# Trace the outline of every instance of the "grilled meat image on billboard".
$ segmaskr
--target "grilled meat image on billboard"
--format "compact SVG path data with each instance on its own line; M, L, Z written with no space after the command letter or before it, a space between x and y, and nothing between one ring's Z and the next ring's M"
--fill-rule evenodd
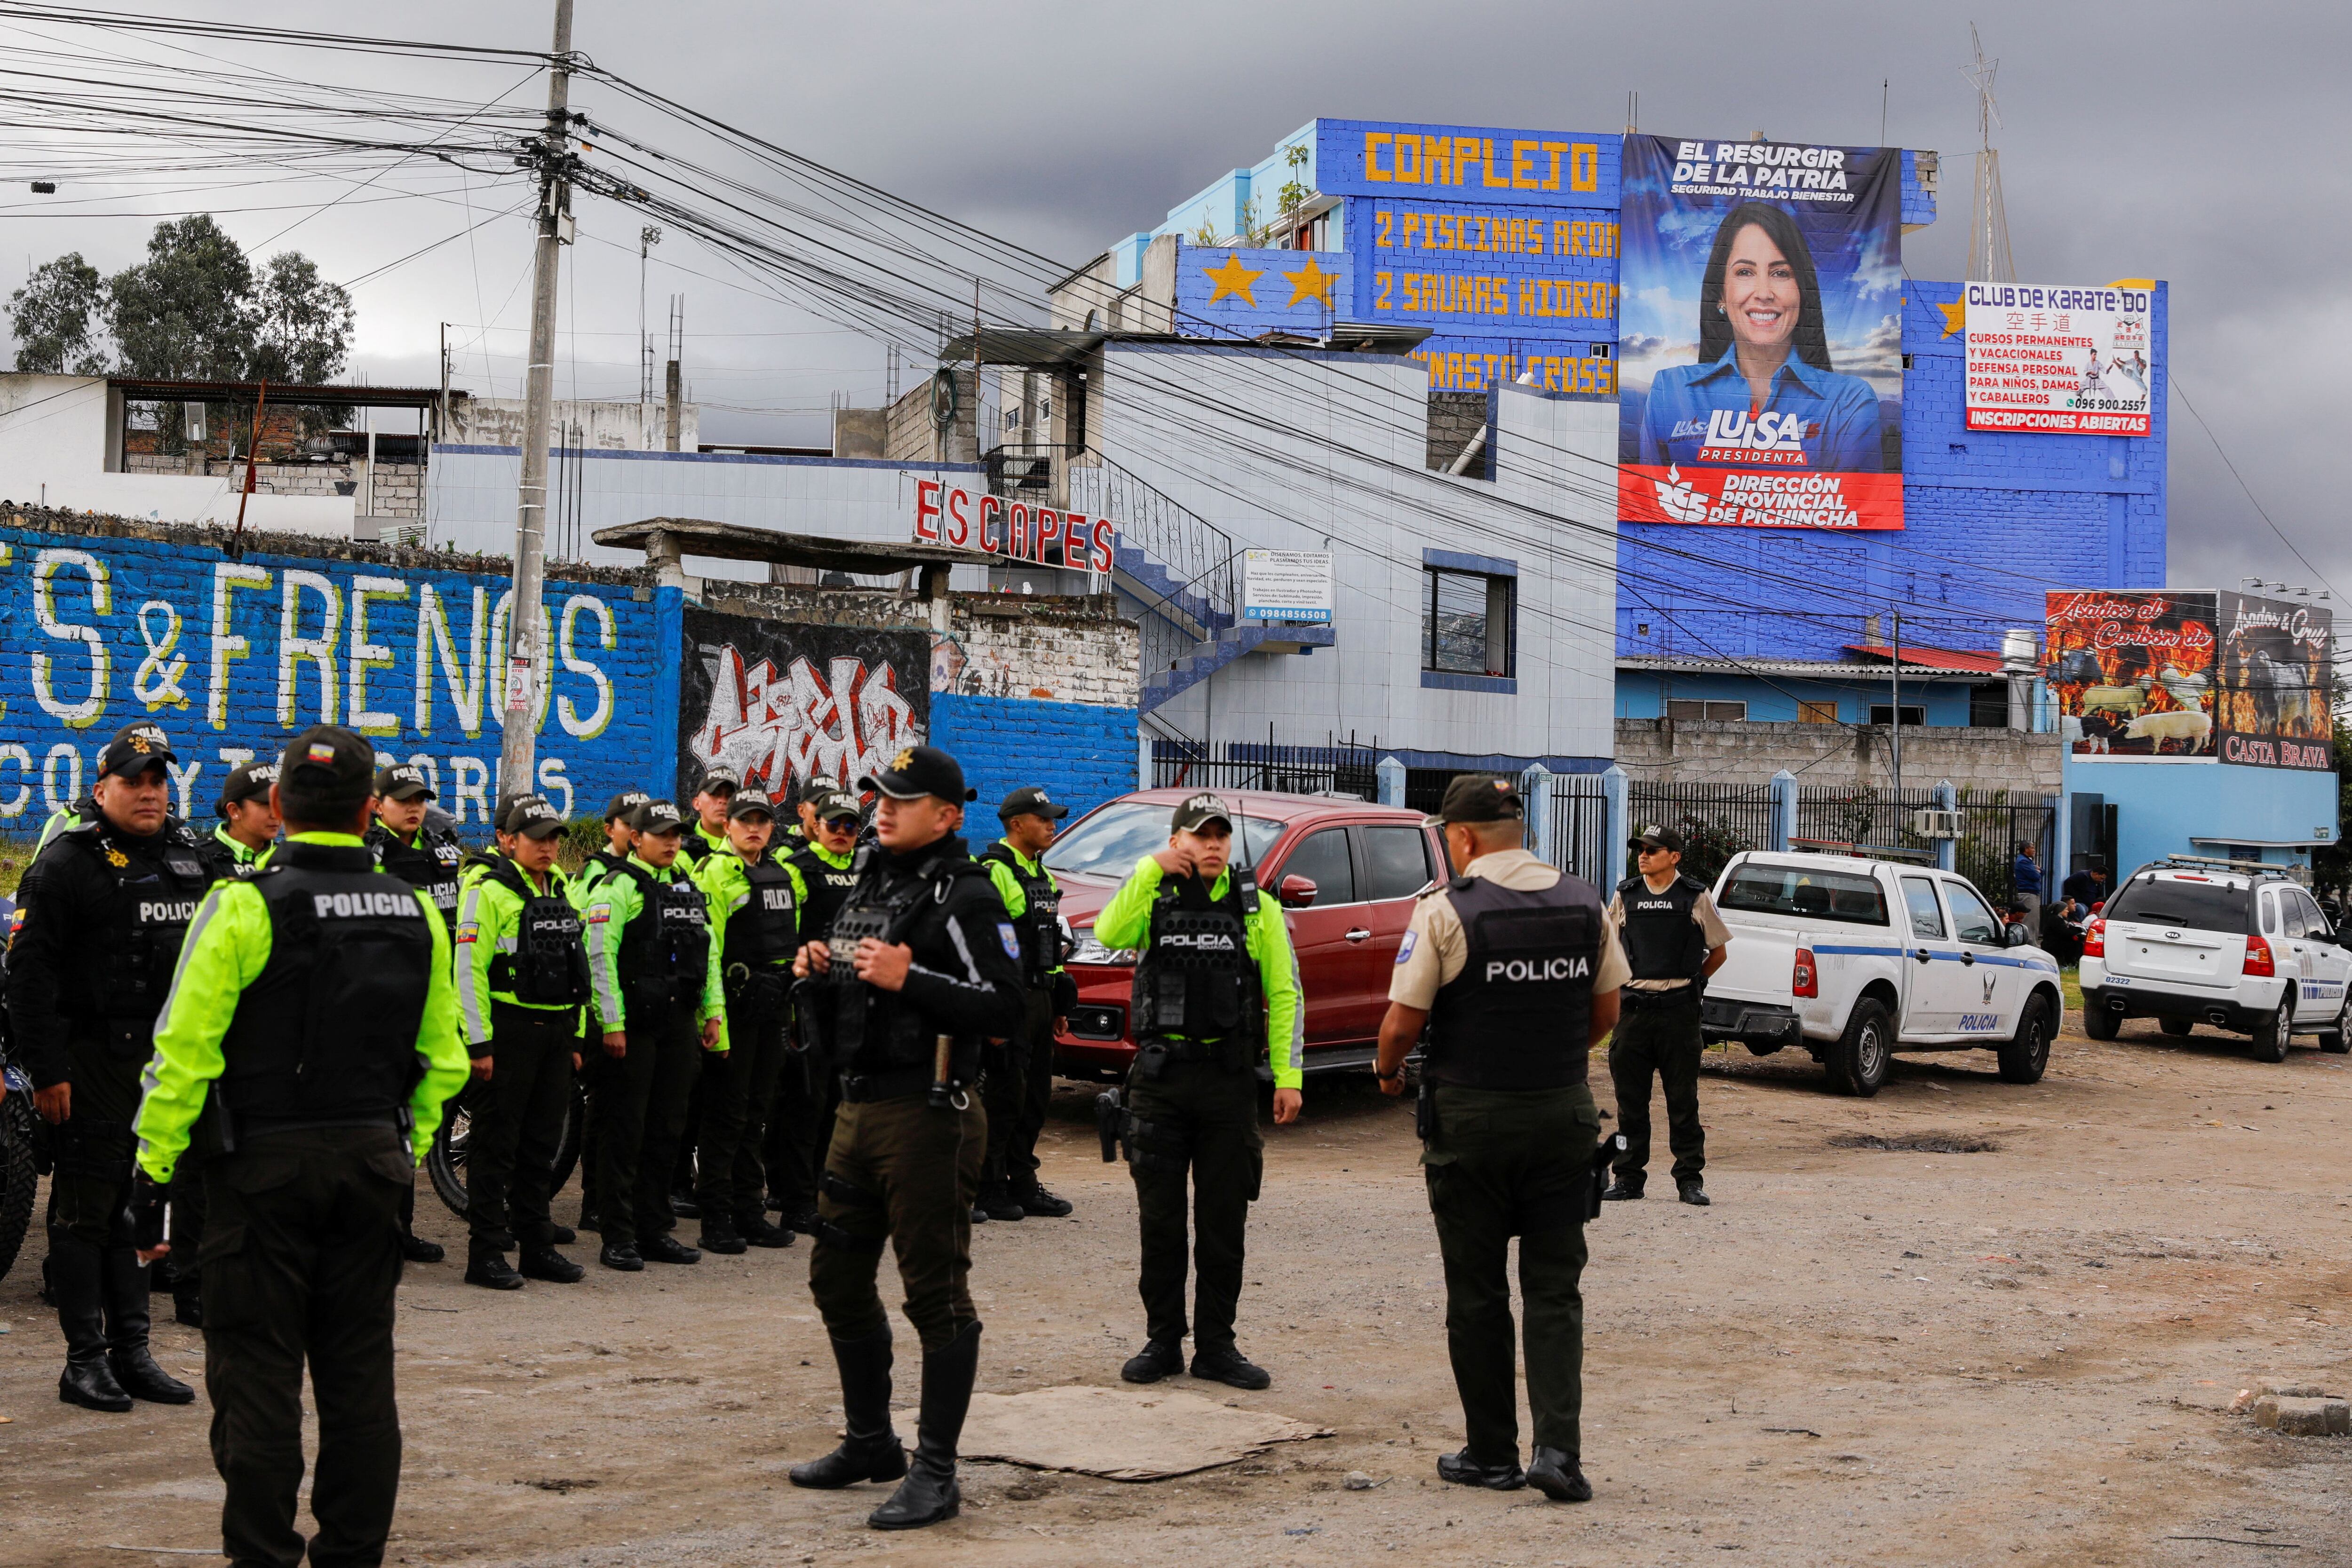
M2059 713L2062 733L2076 756L2122 759L2210 762L2215 760L2216 603L2211 593L2092 591L2047 593L2045 674Z
M2326 770L2332 768L2332 612L2305 602L2223 591L2217 594L2218 689L2215 711L2220 760L2247 766Z

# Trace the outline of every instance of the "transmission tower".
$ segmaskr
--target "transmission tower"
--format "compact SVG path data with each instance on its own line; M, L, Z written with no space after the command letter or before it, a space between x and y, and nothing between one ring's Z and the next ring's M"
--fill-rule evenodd
M1973 64L1960 68L1961 74L1978 93L1980 144L1976 157L1967 277L1976 280L2013 283L2016 276L2005 212L1998 152L1990 143L1990 131L2001 124L1993 91L1999 61L1985 58L1976 26L1971 24Z

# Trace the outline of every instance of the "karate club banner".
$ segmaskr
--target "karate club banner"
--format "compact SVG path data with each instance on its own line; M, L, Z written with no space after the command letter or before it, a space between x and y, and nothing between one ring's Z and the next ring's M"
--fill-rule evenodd
M1621 284L1619 516L1622 522L1864 530L1902 528L1900 313L1901 151L1765 142L1717 142L1630 135L1623 140Z

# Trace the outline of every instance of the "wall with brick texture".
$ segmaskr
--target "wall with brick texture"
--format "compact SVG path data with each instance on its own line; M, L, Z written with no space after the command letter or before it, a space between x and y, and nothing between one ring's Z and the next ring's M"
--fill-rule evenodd
M1787 768L1807 785L1886 787L1889 779L1889 727L1772 722L1729 722L1621 718L1616 721L1616 760L1633 779L1645 781L1751 785L1768 784L1776 772ZM1949 781L1960 789L1987 792L2007 789L2015 800L2034 801L2061 790L2064 757L2058 735L1957 726L1905 727L1900 743L1906 788Z
M979 791L967 828L976 845L995 836L994 806L1013 789L1032 784L1044 786L1054 800L1071 808L1073 819L1104 801L1138 788L1138 711L1134 708L936 692L931 701L931 741L958 756L969 785Z
M509 589L505 562L272 533L231 559L227 531L24 509L0 517L0 832L26 833L94 782L96 757L120 727L142 718L162 726L174 748L175 810L205 824L226 773L249 756L277 754L299 730L323 720L349 725L373 737L381 757L415 762L435 783L441 805L478 832L493 802L503 729L502 653ZM618 789L670 775L676 745L674 664L656 652L675 643L675 610L635 572L551 573L547 585L552 679L542 679L536 713L540 787L566 812L591 812Z

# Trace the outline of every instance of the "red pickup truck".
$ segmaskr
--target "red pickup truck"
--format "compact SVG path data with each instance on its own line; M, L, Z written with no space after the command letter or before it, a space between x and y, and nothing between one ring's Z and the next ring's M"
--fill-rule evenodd
M1234 862L1253 867L1261 888L1281 902L1298 963L1305 1006L1305 1071L1365 1068L1372 1061L1392 967L1418 893L1448 873L1443 841L1418 812L1340 799L1242 790L1219 790L1237 815ZM1066 1077L1100 1080L1123 1075L1137 1049L1129 1021L1134 953L1108 951L1093 938L1094 919L1143 855L1165 846L1173 807L1198 787L1143 790L1107 802L1067 828L1045 857L1064 889L1062 909L1078 946L1068 967L1080 995L1056 1043L1056 1071Z

